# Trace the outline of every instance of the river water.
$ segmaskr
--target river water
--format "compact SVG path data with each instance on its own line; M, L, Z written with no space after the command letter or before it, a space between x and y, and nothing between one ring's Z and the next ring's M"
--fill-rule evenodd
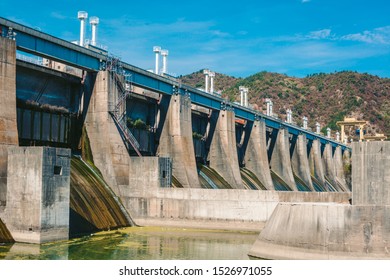
M0 244L0 259L23 260L41 259L46 260L56 260L60 259L79 260L245 260L250 258L246 256L259 233L243 232L219 231L154 227L130 227L107 232L100 232L95 234L69 240L38 245L18 243L12 244Z

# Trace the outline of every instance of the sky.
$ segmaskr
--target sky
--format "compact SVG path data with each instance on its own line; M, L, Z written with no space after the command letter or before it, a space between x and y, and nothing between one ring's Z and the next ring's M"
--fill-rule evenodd
M0 0L0 16L28 26L57 37L70 41L79 40L80 23L77 18L77 11L87 11L89 16L97 16L101 20L98 29L98 44L108 47L109 53L120 58L127 63L146 69L154 69L155 58L152 46L159 46L169 51L168 60L168 72L174 75L185 75L206 68L219 73L237 77L246 77L261 71L270 71L297 77L303 77L314 73L350 70L390 78L390 1L386 0L260 0L222 1L216 0L174 1L76 0L20 0L16 1ZM86 31L87 38L91 38L91 28L88 24Z

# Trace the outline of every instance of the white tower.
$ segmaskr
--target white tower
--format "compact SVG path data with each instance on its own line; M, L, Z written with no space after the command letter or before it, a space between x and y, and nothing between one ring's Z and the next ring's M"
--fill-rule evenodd
M336 141L340 142L340 132L337 131L336 134Z
M321 128L320 123L316 122L316 133L319 134L320 134L320 130Z
M272 103L271 99L267 98L266 101L267 106L267 110L266 115L269 116L273 116L273 101Z
M291 109L287 109L286 113L287 111L287 123L290 123L291 125L292 121L292 113Z
M214 82L215 72L210 71L209 73L210 81L210 91L208 92L213 93L214 91Z
M307 129L308 125L307 127L308 123L308 119L305 115L302 119L303 119L303 129Z
M248 95L247 97L248 92L248 88L241 86L239 87L240 95L240 105L243 106L248 106Z
M92 17L90 18L90 22L92 29L92 35L91 44L92 46L96 46L97 38L97 27L99 23L99 18L97 17Z
M161 50L161 53L160 51L162 58L162 74L168 73L167 72L167 62L168 50Z
M203 73L205 76L205 92L210 92L208 91L209 89L209 80L210 70L206 69L205 70L204 68Z
M331 129L329 128L327 128L327 138L331 138Z
M79 44L80 46L84 46L85 36L85 21L88 17L88 13L84 11L79 11L78 14L78 18L80 21L80 40Z
M159 74L159 55L161 51L161 47L159 46L155 46L153 47L153 51L155 54L155 74Z

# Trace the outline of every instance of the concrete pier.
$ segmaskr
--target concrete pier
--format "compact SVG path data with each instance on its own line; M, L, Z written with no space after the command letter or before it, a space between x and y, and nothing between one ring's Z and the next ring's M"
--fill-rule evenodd
M250 250L249 255L260 258L275 259L390 259L388 244L390 240L390 226L389 222L390 214L390 142L361 142L352 144L352 205L346 204L324 203L279 203L257 240Z
M18 146L18 137L16 113L16 48L15 41L4 37L0 37L0 95L1 99L0 106L0 207L6 205L7 181L7 172L8 150L9 146Z
M266 134L266 127L264 121L255 121L252 128L247 147L245 155L245 167L254 173L267 190L274 190L274 188L271 176L270 171L267 153Z
M231 186L232 188L239 189L243 189L245 188L242 182L239 166L237 151L235 127L235 116L233 111L223 110L219 112L218 118L216 121L215 130L211 142L209 154L210 167L220 174Z
M276 174L282 178L284 182L288 185L290 189L296 191L298 190L295 182L293 173L292 168L290 156L290 148L288 131L285 129L280 129L278 132L277 137L273 151L271 157L270 164L271 168Z
M333 157L333 159L335 167L336 179L338 183L338 184L342 191L350 191L349 187L347 185L344 169L344 162L341 147L336 147Z
M326 143L323 153L322 157L324 166L325 175L326 177L332 185L337 191L343 191L341 187L339 185L337 179L335 161L334 163L333 153L333 149L331 145Z
M311 148L309 154L309 159L310 171L312 176L317 179L322 186L325 186L325 175L323 163L321 156L321 144L319 140L313 140L311 144Z
M311 191L315 191L312 181L311 176L309 163L307 151L307 143L305 135L299 135L295 144L291 161L293 170L298 177L302 180Z
M173 174L183 186L185 188L200 188L200 185L197 172L193 140L192 131L191 108L191 101L189 96L173 95L171 98L167 114L160 138L160 142L157 153L160 156L172 158L172 170Z
M117 195L120 195L119 186L124 185L128 185L129 154L112 117L109 112L109 105L115 104L118 93L118 89L116 88L111 76L108 71L100 71L97 75L91 99L88 108L85 124L88 135L93 156L94 163L102 173L104 178L110 187L114 190Z
M66 149L41 147L9 147L8 161L7 204L4 215L4 220L7 227L15 241L19 242L36 243L41 243L59 240L67 240L69 236L69 214L70 192L70 150Z

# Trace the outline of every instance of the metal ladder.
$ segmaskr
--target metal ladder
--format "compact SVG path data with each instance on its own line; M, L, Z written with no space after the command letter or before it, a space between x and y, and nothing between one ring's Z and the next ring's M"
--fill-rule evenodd
M119 91L119 97L114 109L111 113L115 122L127 141L133 148L139 157L143 157L142 156L139 150L140 149L140 145L137 140L131 132L129 128L127 127L126 122L124 118L125 114L125 110L123 110L123 103L126 102L127 97L129 96L131 92L125 88L123 87L122 83L118 78L116 73L113 73L114 78L116 83L114 84L118 85Z

